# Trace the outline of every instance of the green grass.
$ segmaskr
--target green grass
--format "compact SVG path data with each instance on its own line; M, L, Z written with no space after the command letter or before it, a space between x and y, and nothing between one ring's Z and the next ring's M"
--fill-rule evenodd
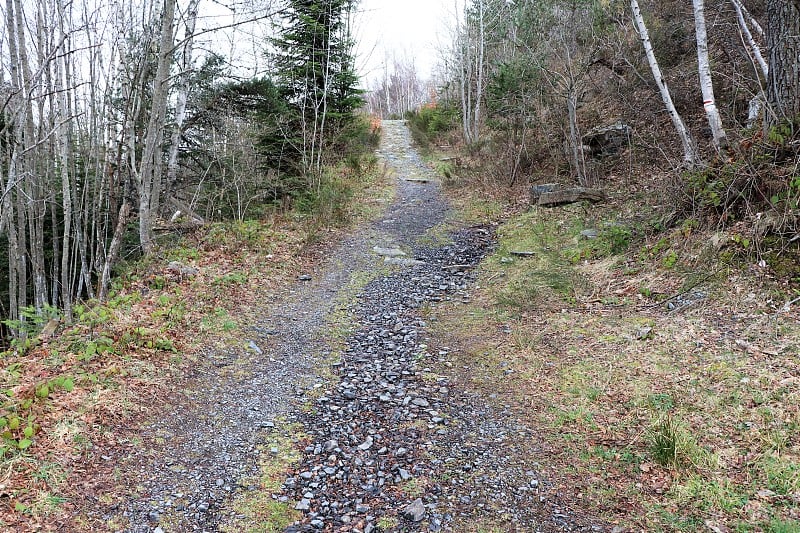
M236 514L236 519L230 523L221 525L220 530L227 533L237 533L243 531L250 533L275 533L283 531L300 517L300 513L293 509L292 503L282 503L274 500L271 495L281 491L282 483L292 465L301 459L301 455L295 443L303 437L301 429L298 425L282 425L278 424L261 452L259 478L252 480L242 480L241 486L258 485L255 490L243 490L236 495L231 505ZM277 449L277 453L272 452Z

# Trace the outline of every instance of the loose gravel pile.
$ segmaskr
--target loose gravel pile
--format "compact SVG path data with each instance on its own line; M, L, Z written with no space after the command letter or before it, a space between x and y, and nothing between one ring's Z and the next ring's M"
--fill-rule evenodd
M413 256L418 264L375 280L364 289L356 312L359 328L349 339L342 361L334 366L339 379L316 398L313 413L298 417L313 439L296 474L286 480L281 500L297 502L295 508L305 513L305 519L290 531L334 530L368 533L385 530L416 531L459 531L467 522L491 524L509 531L571 531L580 529L571 518L544 500L543 484L535 470L535 434L513 420L509 414L474 395L453 388L448 377L439 371L448 364L449 349L430 350L422 341L426 325L418 308L445 300L468 300L468 286L475 280L472 269L492 244L492 234L487 228L471 228L457 233L453 243L443 247L415 249Z

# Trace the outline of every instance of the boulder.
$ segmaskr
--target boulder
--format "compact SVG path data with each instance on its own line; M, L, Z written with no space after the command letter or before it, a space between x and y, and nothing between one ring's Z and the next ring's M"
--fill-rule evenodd
M543 207L556 207L582 201L588 201L591 203L598 203L606 200L606 195L602 190L583 187L578 187L561 189L555 184L545 184L543 185L534 185L531 190L531 204Z
M585 147L586 155L596 157L615 154L622 148L630 144L630 137L633 131L631 127L619 121L615 123L594 128L582 136L582 140Z

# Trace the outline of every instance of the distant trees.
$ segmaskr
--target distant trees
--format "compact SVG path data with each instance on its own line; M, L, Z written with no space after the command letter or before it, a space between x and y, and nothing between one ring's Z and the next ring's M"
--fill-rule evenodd
M584 133L599 113L585 106L587 95L597 95L605 84L617 84L620 91L632 90L640 81L655 88L677 134L684 164L691 167L703 163L708 147L719 152L729 147L728 134L722 120L748 127L763 112L768 128L782 122L793 122L800 113L800 1L753 0L749 11L743 0L692 0L691 5L677 1L640 4L641 0L546 0L538 2L518 2L503 0L468 0L455 6L453 41L443 61L447 71L440 83L443 95L461 110L461 133L466 144L479 148L487 139L504 151L508 179L515 182L526 161L545 145L568 161L573 178L584 184L593 181L593 163L586 160ZM644 111L657 118L659 110L643 101L625 102L621 100L606 108L619 114L626 107L639 109L632 118ZM689 51L696 58L694 82L689 84L684 66L689 60ZM741 99L746 94L749 120L743 120ZM664 155L671 156L655 138L651 143ZM705 116L706 129L695 122L699 112ZM643 76L639 64L649 68L653 76ZM738 51L730 44L741 43Z
M388 118L392 116L402 117L408 112L418 108L429 100L435 91L427 82L419 77L413 59L404 58L394 55L390 59L387 55L384 62L382 76L373 80L366 96L366 100L369 112L383 118Z

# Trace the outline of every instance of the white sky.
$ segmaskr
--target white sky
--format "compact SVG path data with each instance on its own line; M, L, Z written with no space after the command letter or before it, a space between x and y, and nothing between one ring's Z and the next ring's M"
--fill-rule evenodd
M361 0L358 6L359 14L356 18L356 32L358 61L357 66L366 84L381 74L388 59L391 66L393 54L400 58L413 58L419 77L428 78L439 57L439 51L448 41L449 26L454 19L454 0Z

